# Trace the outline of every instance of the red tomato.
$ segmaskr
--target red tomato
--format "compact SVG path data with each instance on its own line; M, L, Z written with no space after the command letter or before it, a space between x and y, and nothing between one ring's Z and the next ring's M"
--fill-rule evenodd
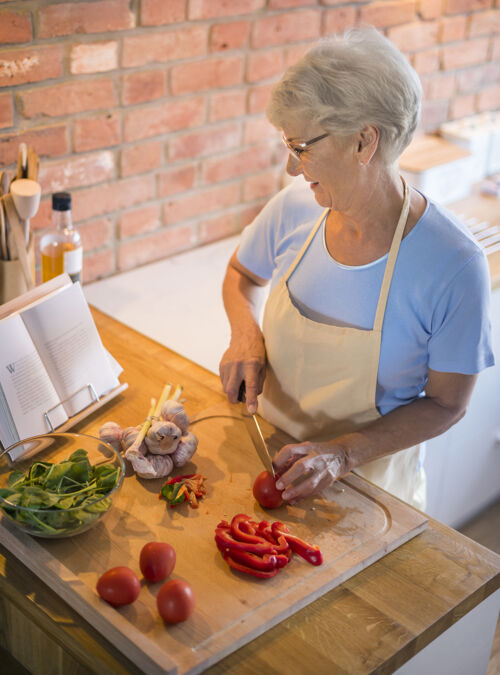
M176 554L174 549L170 544L162 542L149 542L141 550L139 563L142 574L149 582L157 582L162 581L173 572L176 561Z
M113 606L119 606L129 604L135 601L139 594L141 586L138 578L134 572L130 568L123 566L119 566L110 569L103 574L98 580L96 587L97 591L101 598Z
M255 498L262 507L271 509L279 507L283 504L283 500L281 496L282 491L277 489L275 483L275 478L267 471L262 471L257 477L253 486L253 494Z
M186 582L180 579L175 579L166 582L160 589L157 596L157 607L160 615L167 623L178 623L184 621L190 616L194 609L195 603L194 593L192 587Z

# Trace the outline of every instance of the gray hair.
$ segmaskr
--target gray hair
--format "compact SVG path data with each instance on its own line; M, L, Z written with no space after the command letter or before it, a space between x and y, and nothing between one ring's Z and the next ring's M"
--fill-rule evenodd
M350 29L344 35L323 39L296 63L288 69L274 88L266 111L269 121L278 128L282 128L290 116L298 116L315 123L340 141L359 132L367 125L373 125L379 130L380 138L377 152L386 164L394 163L410 142L420 119L422 88L417 74L400 51L373 27Z

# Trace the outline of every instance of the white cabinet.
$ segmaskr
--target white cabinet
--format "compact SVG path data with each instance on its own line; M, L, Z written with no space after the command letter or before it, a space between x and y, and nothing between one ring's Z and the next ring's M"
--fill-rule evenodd
M428 496L426 512L431 516L455 528L462 524L500 497L500 288L492 293L492 318L493 346L497 364L480 373L466 414L463 419L445 433L427 443L425 463Z

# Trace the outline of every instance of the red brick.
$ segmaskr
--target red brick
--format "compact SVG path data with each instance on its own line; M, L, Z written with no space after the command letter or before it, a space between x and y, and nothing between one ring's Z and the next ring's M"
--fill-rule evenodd
M440 24L440 36L439 38L441 43L451 42L465 39L466 29L466 18L463 14L458 16L446 17L443 18Z
M124 30L135 27L135 18L129 7L129 0L99 0L99 2L72 2L57 4L52 4L42 8L38 11L39 25L39 38L46 38L83 33L94 33Z
M272 147L267 146L256 146L233 153L225 156L207 160L203 163L202 174L204 183L215 183L227 180L231 178L266 169L271 165L273 154Z
M201 244L212 242L229 237L237 233L238 215L233 211L224 214L202 220L199 224L199 238Z
M458 96L451 101L450 110L450 118L453 120L473 115L476 111L475 104L475 97L472 93L468 95Z
M123 214L120 219L119 224L119 233L120 239L125 239L129 237L153 231L159 228L160 224L160 211L159 204L153 204Z
M252 14L263 8L266 4L266 0L190 0L189 4L188 19L192 20L241 15L242 14Z
M422 74L437 72L440 67L439 49L435 48L429 49L417 52L413 55L412 64L417 73Z
M279 178L282 170L274 168L266 171L261 171L255 175L247 177L244 181L243 188L243 201L248 202L275 194L279 189Z
M89 254L84 256L82 277L83 279L83 285L104 277L110 276L114 272L116 271L113 250L109 249Z
M72 156L52 162L44 162L40 164L39 180L43 192L51 193L63 190L71 190L78 187L92 185L112 178L114 173L114 157L110 151L102 151L94 154Z
M453 73L449 74L439 73L433 76L425 78L422 83L424 87L425 94L424 98L428 100L447 100L453 97L455 90L455 74Z
M268 5L270 9L281 9L301 7L308 5L312 5L316 4L316 0L270 0Z
M285 69L294 64L298 62L311 48L311 43L307 44L294 45L286 49L285 64Z
M109 218L99 218L79 225L79 230L81 235L83 247L85 251L91 251L112 243L113 241L113 221Z
M167 228L151 235L125 242L119 246L118 253L118 266L120 271L134 268L140 265L167 257L193 247L197 241L195 230L193 226L184 226Z
M122 79L122 103L125 105L132 105L145 102L150 101L164 97L167 93L166 76L166 72L163 69L159 70L153 70L136 72L125 75Z
M67 154L69 150L66 124L61 125L37 128L0 136L0 166L6 166L15 162L17 158L19 143L24 142L35 150L40 157L55 157Z
M252 222L269 199L265 198L258 203L250 206L240 211L239 224L238 226L240 231L245 227Z
M177 23L185 20L186 14L186 0L141 0L140 19L142 25L150 26Z
M159 105L151 105L147 107L133 110L127 114L124 124L124 141L130 142L200 125L205 120L205 100L201 97L194 97L187 99L170 101Z
M444 13L449 14L466 12L488 8L491 6L491 0L444 0Z
M70 70L72 74L84 74L102 72L116 69L118 64L118 41L109 41L105 42L83 43L72 46L71 51L71 57Z
M211 154L215 152L219 153L238 146L241 141L241 128L239 123L232 122L215 127L209 127L202 130L187 134L179 135L172 139L169 143L169 147L168 154L169 160L179 160L189 158L203 157Z
M496 62L490 62L471 68L469 68L457 74L458 91L465 94L476 91L500 80L500 63Z
M423 23L415 22L400 26L389 28L387 32L387 37L400 49L404 52L408 52L433 46L437 43L438 37L438 23L433 21Z
M242 48L247 45L250 31L250 21L242 21L240 22L234 22L218 24L212 27L210 38L210 51L217 52L234 49Z
M198 62L187 63L172 67L171 72L171 90L174 95L222 87L232 86L238 84L242 81L243 67L243 59L240 57L230 57L232 58L215 59Z
M76 222L98 216L118 210L128 208L134 205L150 200L154 195L154 183L153 176L143 176L123 179L119 181L95 186L78 190L73 193L73 214Z
M284 69L284 55L282 51L278 50L265 50L261 52L250 52L247 57L246 80L249 82L257 82L257 81L270 78L282 73Z
M278 135L276 130L264 116L246 120L244 130L243 141L244 145L252 145L257 143L261 143L265 140L277 139Z
M323 15L322 35L330 35L336 33L341 33L355 25L357 20L357 14L358 10L354 7L343 7L339 8L326 10Z
M109 113L101 117L81 118L75 120L73 130L73 148L75 152L87 151L119 144L121 136L120 131L120 119L117 113Z
M31 229L37 231L49 228L51 225L51 217L52 213L51 202L51 197L44 198L42 193L42 196L39 208L35 216L30 221ZM35 252L40 250L35 239Z
M120 163L121 171L121 176L125 177L142 173L153 170L162 164L163 156L163 141L150 142L135 144L122 150Z
M484 89L477 94L477 107L480 112L485 111L500 109L500 84L496 83Z
M480 38L482 39L470 40L465 43L454 44L443 47L442 56L442 67L444 70L460 68L480 63L486 61L488 56L488 38Z
M0 44L28 42L32 40L32 26L31 13L12 10L2 10L0 13Z
M440 125L448 120L449 101L424 101L422 108L422 118L419 129L429 133L437 131Z
M443 8L443 0L419 0L418 5L418 13L421 18L425 20L440 18Z
M291 42L317 38L320 34L320 19L321 15L319 11L311 9L268 16L256 20L253 26L252 31L251 45L255 48L262 48L274 45L283 44L287 44Z
M63 72L62 64L63 54L61 46L39 46L32 48L0 51L0 87L22 84L60 77Z
M101 79L65 83L21 92L19 96L24 117L31 118L43 115L52 117L68 115L85 111L113 107L116 103L112 80L106 79Z
M193 188L195 184L196 170L194 165L186 166L167 170L159 174L158 179L158 196L162 198L168 196L189 190Z
M273 84L268 84L264 85L260 85L249 88L248 105L248 114L264 112L268 103L273 86Z
M346 4L346 0L319 0L319 4L321 5L328 6L332 6L337 5ZM352 1L348 4L358 4L366 2L366 0L350 0Z
M361 7L359 13L361 23L368 23L379 28L384 27L393 26L414 21L416 17L416 0L389 0L385 1L376 1Z
M246 90L227 90L229 91L216 92L210 96L210 113L209 117L210 121L220 121L226 119L238 117L245 114L247 93Z
M13 106L12 95L9 93L0 93L0 128L4 128L13 126L14 122L13 113Z
M171 62L178 59L192 58L205 55L207 51L208 27L201 25L196 25L183 29L168 30L123 37L122 67L135 67L157 62L158 63Z
M228 184L197 190L195 194L187 193L181 196L167 200L163 206L163 216L165 224L173 224L196 217L201 215L237 204L240 197L240 184L238 182L228 185Z
M497 10L476 13L471 15L469 21L469 29L468 33L470 37L500 33L500 12Z

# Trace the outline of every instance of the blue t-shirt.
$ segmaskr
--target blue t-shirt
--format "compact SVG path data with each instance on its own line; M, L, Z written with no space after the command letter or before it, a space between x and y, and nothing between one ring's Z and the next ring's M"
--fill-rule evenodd
M426 386L428 370L473 374L495 363L491 343L489 312L490 286L488 263L480 247L463 225L449 211L427 199L425 212L407 236L402 240L389 293L383 327L376 397L376 405L382 415L421 396ZM366 265L350 267L336 262L326 248L323 223L287 284L291 299L304 315L318 322L372 329L387 256ZM253 273L271 281L271 290L289 268L318 218L324 210L316 202L307 184L300 178L272 198L252 223L243 232L237 259Z

